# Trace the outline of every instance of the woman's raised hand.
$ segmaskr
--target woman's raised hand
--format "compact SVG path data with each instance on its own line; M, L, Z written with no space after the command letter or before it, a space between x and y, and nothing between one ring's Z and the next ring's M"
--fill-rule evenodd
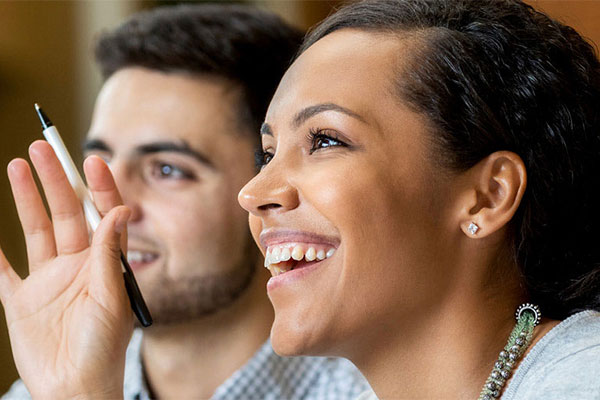
M114 181L106 164L99 157L89 157L84 165L87 181L99 211L104 216L90 243L88 229L80 203L50 145L42 140L30 145L29 154L43 188L51 214L49 218L27 162L17 158L8 164L8 174L26 242L30 276L21 280L0 250L0 299L4 308L15 362L20 375L33 397L121 397L126 347L133 328L133 318L123 281L120 260L120 251L126 243L126 225L130 212L122 203Z

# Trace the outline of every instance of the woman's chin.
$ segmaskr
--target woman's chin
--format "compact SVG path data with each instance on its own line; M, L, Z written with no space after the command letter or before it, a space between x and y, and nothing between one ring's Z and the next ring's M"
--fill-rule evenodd
M271 330L271 343L274 350L278 355L285 356L307 355L307 351L309 351L310 346L308 346L309 339L306 336L298 326L291 327L289 323L294 321L288 320L284 322L276 317Z
M310 356L322 355L323 347L323 341L319 339L318 331L315 327L311 327L307 324L299 325L303 322L289 317L279 318L276 316L271 331L271 343L274 350L278 355L287 356L312 355Z

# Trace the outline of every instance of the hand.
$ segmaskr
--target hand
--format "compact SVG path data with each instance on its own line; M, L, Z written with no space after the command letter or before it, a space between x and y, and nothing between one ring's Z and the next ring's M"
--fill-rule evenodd
M106 164L99 157L89 157L84 164L87 181L98 209L104 216L90 243L88 230L81 206L49 144L39 140L30 146L29 153L45 193L52 219L48 216L26 160L14 159L8 166L8 174L26 242L30 276L21 281L0 250L0 299L4 308L15 362L20 375L34 398L107 397L122 397L125 352L133 327L133 318L123 281L119 255L126 241L125 227L130 214L130 210L123 206L114 181Z

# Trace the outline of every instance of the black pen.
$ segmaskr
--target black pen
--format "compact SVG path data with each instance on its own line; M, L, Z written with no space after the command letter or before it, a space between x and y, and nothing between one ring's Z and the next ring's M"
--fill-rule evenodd
M71 157L58 131L36 102L35 108L42 125L44 137L52 147L62 166L73 189L82 203L85 216L92 230L95 231L101 219L101 217L92 200L88 190ZM122 251L120 257L125 285L132 309L142 326L147 327L152 324L152 318L143 298L131 269Z

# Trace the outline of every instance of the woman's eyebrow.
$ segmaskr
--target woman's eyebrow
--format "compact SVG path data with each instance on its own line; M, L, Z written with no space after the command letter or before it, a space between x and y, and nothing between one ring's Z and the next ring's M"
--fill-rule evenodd
M266 135L273 136L273 133L271 128L269 124L265 122L261 125L260 132L261 135Z
M368 124L362 116L349 109L334 103L322 103L306 107L296 114L292 122L292 126L295 130L308 119L322 112L329 111L334 111L342 113L354 118L363 123ZM265 122L261 125L260 134L263 135L273 136L272 130L269 124Z
M367 124L366 120L361 116L355 112L349 109L334 103L323 103L309 106L297 113L292 122L292 127L297 129L300 125L310 118L322 112L329 111L334 111L342 113L354 118L366 124Z

